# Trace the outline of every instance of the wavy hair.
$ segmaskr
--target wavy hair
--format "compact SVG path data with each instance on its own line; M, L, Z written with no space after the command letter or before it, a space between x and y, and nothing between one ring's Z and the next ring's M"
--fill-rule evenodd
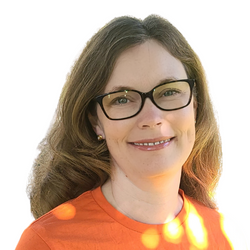
M98 31L88 42L69 73L61 94L55 115L46 136L39 145L40 152L34 163L28 189L31 205L31 211L34 217L37 218L64 202L78 196L84 192L102 185L108 179L111 172L109 152L105 141L99 142L89 120L89 114L95 112L96 104L92 101L95 96L102 94L112 72L117 59L122 52L131 47L141 44L150 39L155 39L160 43L176 58L182 62L189 78L196 79L196 100L198 104L196 122L196 140L192 151L183 167L180 187L188 195L201 202L207 207L217 208L212 196L220 177L222 152L219 132L208 90L206 77L203 68L199 59L180 32L169 22L161 17L155 15L151 15L143 20L126 16L114 19Z

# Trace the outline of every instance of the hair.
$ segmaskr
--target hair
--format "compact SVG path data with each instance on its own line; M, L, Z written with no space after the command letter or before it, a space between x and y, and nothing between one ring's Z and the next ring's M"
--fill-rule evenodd
M35 160L28 188L32 215L37 218L59 205L78 196L84 192L94 189L104 184L111 174L110 158L108 149L105 141L99 142L90 122L89 114L95 112L96 104L92 101L94 97L103 93L105 87L111 75L117 59L122 52L129 48L143 43L150 39L154 39L164 46L173 56L181 61L189 78L196 79L196 100L197 104L196 127L196 139L191 153L183 167L180 187L185 193L208 207L215 209L216 205L213 199L213 194L219 179L221 171L221 160L222 156L220 136L209 94L206 77L200 60L181 33L169 22L161 17L155 15L151 15L143 20L127 16L116 18L99 30L87 43L81 54L68 75L62 91L54 118L46 135L38 147L40 152Z

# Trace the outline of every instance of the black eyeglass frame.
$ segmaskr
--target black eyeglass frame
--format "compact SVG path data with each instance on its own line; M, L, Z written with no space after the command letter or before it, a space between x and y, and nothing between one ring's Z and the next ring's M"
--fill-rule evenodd
M181 80L176 80L168 82L163 83L154 87L153 89L148 92L144 93L137 90L128 90L130 91L137 92L141 97L141 106L137 112L133 115L128 117L122 118L113 118L109 117L105 110L102 102L104 97L108 95L120 92L124 92L122 91L117 91L106 93L102 95L100 95L94 98L95 101L98 102L102 110L107 118L111 120L123 120L131 118L139 114L143 107L145 102L146 98L149 98L155 106L161 110L166 111L172 111L181 109L187 107L190 103L192 99L193 93L193 89L195 85L195 79L179 79ZM189 84L190 90L190 95L189 100L187 104L181 107L173 109L166 109L162 108L159 106L157 104L154 100L153 95L154 90L159 87L166 84L174 83L175 82L186 82Z

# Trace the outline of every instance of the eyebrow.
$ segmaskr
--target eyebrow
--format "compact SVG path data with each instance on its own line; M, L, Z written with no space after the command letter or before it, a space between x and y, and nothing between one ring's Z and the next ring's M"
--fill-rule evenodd
M132 87L121 85L118 86L114 86L109 92L109 93L112 92L120 91L129 90L136 90ZM174 77L169 77L171 78L166 78L162 80L159 81L158 84L157 84L153 87L156 87L162 84L167 83L173 81L180 80Z

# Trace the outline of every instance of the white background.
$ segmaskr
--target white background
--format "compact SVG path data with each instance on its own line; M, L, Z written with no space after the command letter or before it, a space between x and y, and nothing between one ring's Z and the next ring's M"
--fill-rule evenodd
M224 171L217 192L217 199L221 211L238 222L239 227L245 234L246 238L250 238L249 229L250 219L249 215L250 207L248 199L249 195L249 175L250 135L250 79L249 75L250 69L250 30L249 2L241 0L233 1L214 0L216 1L188 0L143 1L139 0L129 1L77 1L73 0L63 1L48 0L38 1L21 1L1 0L0 5L0 121L1 187L0 224L2 229L1 238L1 245L6 249L14 249L23 231L33 220L29 210L29 201L26 195L25 191L33 161L37 153L36 148L38 144L44 136L49 125L56 107L59 96L67 74L89 38L105 24L115 17L123 15L130 15L141 18L153 13L165 17L179 29L199 56L206 71L211 93L220 127L223 145L223 151Z

